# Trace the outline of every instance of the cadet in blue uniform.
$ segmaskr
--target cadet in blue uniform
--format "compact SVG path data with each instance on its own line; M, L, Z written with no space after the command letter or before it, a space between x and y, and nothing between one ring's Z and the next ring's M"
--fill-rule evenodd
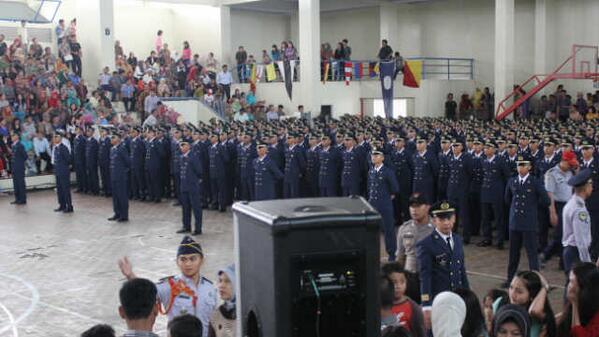
M395 261L396 255L396 238L393 213L393 200L399 191L399 186L393 169L388 167L383 164L384 160L384 156L383 152L377 149L373 149L371 159L373 166L369 171L368 182L368 202L381 214L385 243L385 247L389 261Z
M98 163L100 171L101 184L102 188L102 192L105 197L111 196L110 164L110 157L111 139L108 134L108 127L100 127L100 136L98 154Z
M217 305L218 300L216 290L211 281L201 275L201 267L205 260L203 251L199 243L195 242L191 237L185 235L177 251L177 264L182 274L178 276L170 276L162 279L156 284L158 298L161 304L160 311L161 314L167 315L169 321L180 315L189 314L197 317L202 322L203 328L203 332L202 337L208 337L209 323L210 318ZM132 266L127 257L119 260L119 267L123 275L129 280L136 278Z
M86 193L88 185L86 181L86 165L85 161L86 153L86 140L83 129L80 125L76 129L76 136L73 142L73 157L74 167L76 175L77 187L76 193Z
M460 141L453 140L452 145L453 156L449 156L449 174L447 190L447 196L450 203L456 207L457 221L462 228L464 244L469 244L472 230L470 224L468 197L472 172L472 159L469 153L463 153L463 145Z
M426 319L430 321L430 311L434 297L443 291L453 291L460 288L469 288L469 283L466 272L463 247L461 237L456 233L452 232L455 221L455 208L446 201L439 201L431 207L430 212L435 230L416 244L416 251L419 269L421 300Z
M140 135L142 130L139 126L131 129L130 133L131 135L130 149L129 153L131 165L131 169L130 173L131 181L130 185L131 187L130 195L135 200L145 200L146 196L144 170L144 158L146 150L144 141Z
M443 200L447 199L447 187L449 176L449 160L453 155L451 148L451 140L447 139L441 139L441 150L438 155L439 168L438 181L438 198Z
M537 220L537 213L538 207L549 207L550 201L547 193L542 183L535 177L529 173L531 169L531 162L522 156L518 156L516 163L517 167L518 175L509 179L505 193L505 201L506 205L510 205L509 212L509 228L510 248L507 280L503 285L508 287L518 268L521 248L524 246L527 253L530 270L539 270L539 260L537 254L537 235L538 231Z
M360 152L355 146L355 140L353 134L347 133L344 140L344 148L342 151L342 159L341 182L342 196L359 195L361 194L362 180L362 173L367 165L365 154Z
M438 180L439 169L439 165L435 154L427 150L427 143L426 139L421 137L416 142L417 151L413 157L413 165L414 169L413 182L413 187L412 189L413 193L419 193L424 196L429 203L434 203L436 197L435 194L435 184Z
M504 200L505 188L510 173L506 166L503 158L496 154L496 144L491 141L487 141L484 147L485 157L482 162L483 178L481 188L481 210L483 237L484 239L476 246L483 247L493 245L491 220L494 219L497 232L496 238L497 248L502 250L505 241L506 227Z
M210 167L209 174L212 196L212 209L217 209L221 212L226 211L227 185L226 180L230 178L226 176L226 166L229 160L228 152L222 143L219 143L219 136L215 133L210 136L211 144L209 148L209 163Z
M180 143L182 140L181 130L177 127L173 132L173 137L169 140L169 144L170 148L169 153L171 154L169 171L172 178L175 201L172 206L181 206L179 189L180 183L180 171L179 173L180 165L180 156L181 154ZM168 184L171 185L171 180L169 176Z
M395 141L393 150L390 155L390 161L394 169L399 185L399 192L394 200L395 208L395 214L396 224L402 224L410 219L409 206L409 199L411 195L412 187L413 164L411 156L405 147L405 139L399 136Z
M59 207L53 211L58 212L70 213L73 212L73 208L71 199L70 184L70 176L69 165L71 156L70 155L69 150L62 141L64 131L58 129L54 135L54 144L52 158L56 182L56 188Z
M591 196L586 199L586 206L589 212L591 223L591 232L592 236L591 253L593 259L597 259L599 256L599 158L595 151L595 146L593 142L589 140L584 140L581 145L581 158L580 165L581 169L586 169L590 170L594 186Z
M180 200L182 207L182 218L183 228L176 232L181 233L191 232L191 213L193 212L195 219L195 226L194 235L202 235L202 218L201 195L203 192L200 185L203 178L202 173L202 168L198 157L190 151L190 144L185 140L180 143L180 150L181 156L179 160L180 167L177 171L179 172L180 176L179 182Z
M26 194L25 171L25 163L28 157L23 144L20 141L20 137L18 133L13 133L11 136L12 144L11 171L15 200L10 204L22 205L26 204Z
M125 146L121 141L121 137L118 132L114 132L111 137L111 142L112 146L110 150L110 174L112 193L113 207L114 215L107 220L111 221L124 222L128 221L129 197L128 189L129 187L129 172L131 164L129 154Z
M471 230L471 234L478 236L480 233L482 216L480 207L481 203L481 194L482 182L484 173L482 167L483 159L484 161L483 147L481 139L475 137L473 140L473 152L471 153L472 163L472 170L469 194L469 217Z
M306 163L303 148L298 143L299 135L294 132L290 132L287 137L287 144L288 146L285 151L285 160L283 186L283 198L300 198L300 182L305 170Z
M162 154L164 150L156 137L156 131L151 127L147 132L147 141L145 145L145 158L144 167L146 180L146 184L148 192L148 200L157 203L161 202L161 181L160 174L161 172L160 165Z
M331 139L328 135L323 135L322 140L322 147L319 153L319 181L320 197L333 197L338 196L339 175L339 171L341 167L341 156L338 150L333 146L331 146Z
M99 193L98 161L99 147L98 141L94 136L94 129L90 126L86 131L87 136L85 146L85 167L87 187L87 191L93 195L98 195Z
M254 189L254 173L253 162L257 155L256 148L252 143L251 134L245 133L242 137L242 143L239 144L238 149L237 162L238 160L238 167L237 171L239 175L239 198L242 200L254 200L255 196Z
M255 200L267 200L276 199L276 181L284 178L283 174L278 167L270 158L268 154L269 149L270 149L268 145L264 143L259 143L257 146L257 151L258 157L254 159L253 163L255 176L254 180L255 184Z
M319 142L320 141L318 135L314 134L310 134L308 138L308 147L306 151L306 172L304 177L305 197L319 197L319 189L318 185L319 175L319 153L320 149Z

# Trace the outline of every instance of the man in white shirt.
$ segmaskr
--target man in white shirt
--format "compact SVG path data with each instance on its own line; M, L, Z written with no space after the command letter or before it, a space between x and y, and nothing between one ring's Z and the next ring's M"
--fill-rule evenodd
M227 65L226 64L222 66L222 71L217 74L216 81L217 83L222 89L225 93L227 100L230 99L230 88L232 81L232 76L228 69Z
M33 145L35 156L35 160L38 173L41 173L41 161L43 160L45 163L45 170L46 172L50 171L52 167L50 153L50 148L48 140L38 131L33 139Z
M144 109L145 113L150 114L156 109L159 101L159 99L156 95L156 93L153 89L150 93L150 95L145 98L144 103Z

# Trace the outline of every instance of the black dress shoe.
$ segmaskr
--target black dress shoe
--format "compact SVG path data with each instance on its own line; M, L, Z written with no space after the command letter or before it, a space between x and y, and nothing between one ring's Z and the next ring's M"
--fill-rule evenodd
M159 203L162 201L160 199L156 199L155 198L154 203Z
M223 213L226 212L226 207L221 207L220 209L219 207L219 212Z
M194 235L202 235L202 231L200 230L194 230L192 234L192 235L196 236Z
M56 209L54 209L54 212L60 212L64 211L64 209L60 207Z
M17 201L13 201L9 203L13 205L18 204L18 202Z
M477 247L487 247L492 245L492 242L489 240L484 240L480 242L477 245Z
M469 245L470 243L470 239L463 239L463 244L465 245Z
M181 229L176 231L177 234L180 234L192 232L191 231L190 229L183 228Z
M181 206L181 203L177 202L175 202L171 205L176 207L178 206Z
M120 218L116 221L119 222L123 223L121 222L127 222L130 220L127 218Z
M504 243L502 242L500 243L498 243L496 247L498 250L503 250L504 248Z
M115 215L114 215L106 220L110 221L114 221L119 219L120 218Z
M65 213L73 213L74 211L73 207L70 207L64 210L62 211Z

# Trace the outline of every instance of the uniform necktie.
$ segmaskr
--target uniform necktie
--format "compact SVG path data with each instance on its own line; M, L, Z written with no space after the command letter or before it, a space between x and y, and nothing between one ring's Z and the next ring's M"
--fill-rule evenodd
M447 237L446 240L448 247L451 253L453 253L453 251L451 243L451 237Z

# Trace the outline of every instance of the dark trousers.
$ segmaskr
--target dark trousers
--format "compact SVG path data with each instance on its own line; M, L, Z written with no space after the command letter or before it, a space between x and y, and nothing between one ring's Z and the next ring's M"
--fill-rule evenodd
M550 220L549 211L547 207L540 206L542 207L538 207L538 215L539 237L539 246L541 250L545 250L548 245L548 240L550 224Z
M182 216L183 228L191 231L191 218L192 210L194 216L196 220L195 225L195 231L202 231L202 216L201 197L201 193L198 191L186 191L180 193L180 201L182 205Z
M26 201L26 189L25 176L24 172L20 172L16 174L13 172L12 178L13 184L14 193L15 197L15 201L18 203L25 203Z
M469 215L469 201L467 195L461 195L457 197L453 196L449 198L450 203L456 207L456 225L453 229L457 230L458 226L462 226L462 235L465 242L469 242L472 232Z
M558 217L558 223L554 230L553 237L543 252L546 260L549 260L553 255L557 255L561 257L562 245L562 236L563 228L562 217L563 209L566 203L560 202L555 202L555 205Z
M480 194L480 190L478 190L469 192L469 213L471 232L474 235L479 235L481 228L481 219L482 217L480 205L481 201Z
M70 187L70 175L68 172L65 174L56 174L56 184L57 196L60 210L65 210L72 209L72 205Z
M342 186L342 196L348 196L352 195L359 196L360 194L361 187L359 181L358 183L350 184L351 185Z
M175 172L172 176L173 177L174 187L174 196L180 203L180 174L179 172Z
M480 205L482 221L482 227L484 239L492 242L492 229L491 220L494 219L497 231L497 243L502 244L505 240L505 228L506 226L504 216L504 205L502 201L498 201L493 203L481 203Z
M385 245L385 249L389 257L389 261L395 261L396 255L395 257L397 246L396 239L397 241L396 235L393 214L393 207L390 201L389 205L384 207L377 207L377 211L381 214L384 237Z
M86 192L88 187L86 179L86 169L83 163L77 163L76 161L75 165L75 169L77 184L78 190L81 192Z
M73 72L79 77L81 77L82 73L82 63L81 58L77 55L72 55L73 57L72 63L71 64Z
M48 153L44 152L45 153L40 153L40 155L36 157L35 161L37 170L38 173L42 173L41 170L41 163L42 159L44 161L46 165L45 170L46 172L50 172L52 169L51 159Z
M326 186L322 187L321 185L320 190L320 197L334 197L338 196L337 188L329 186L328 187Z
M595 260L598 258L599 254L599 209L591 209L589 211L591 222L591 233L592 241L590 251L592 259ZM599 188L598 186L593 188Z
M405 193L399 192L394 200L394 205L396 224L400 225L407 221L411 218L409 211L409 195Z
M240 83L245 83L246 81L246 65L244 64L237 64L237 70L238 78Z
M508 274L508 282L510 282L516 273L519 265L521 248L524 246L527 254L529 265L529 269L533 271L539 271L539 262L537 252L537 231L518 231L510 230L510 246L509 251Z
M299 179L288 179L283 182L283 196L285 199L294 198L299 198L300 196L300 188Z
M146 185L148 189L148 195L150 200L155 201L160 201L161 197L161 187L159 175L159 171L155 171L145 170L146 178Z
M133 168L131 171L131 196L134 198L141 198L145 197L145 181L143 177L143 172L141 169L137 168Z
M210 178L210 182L212 197L211 199L213 208L224 209L226 206L226 182L224 178Z
M128 183L127 179L123 179L117 180L113 179L111 182L112 188L112 193L113 207L114 215L119 219L128 219L129 202L128 195Z
M239 180L239 196L240 200L254 200L255 197L254 192L254 181L248 177L245 177Z
M580 262L579 251L578 253L578 248L574 246L565 246L567 247L563 247L562 254L563 261L564 267L564 272L565 272L567 276L571 270L576 263Z
M209 177L209 171L205 170L203 176L204 177L200 182L202 189L201 199L203 208L204 207L206 207L212 202L211 197L212 194L211 189L210 179L209 179L205 177Z
M112 184L110 178L110 169L109 164L104 164L100 165L100 177L102 182L101 187L102 185L102 191L106 196L111 195L112 191Z
M87 187L87 191L93 194L98 194L99 192L99 184L98 169L97 165L93 165L95 166L90 166L86 167L86 171L87 177L86 176Z
M229 98L230 100L230 85L227 85L221 84L221 86L228 101Z
M134 110L134 98L131 98L123 97L122 100L126 111L129 112Z

